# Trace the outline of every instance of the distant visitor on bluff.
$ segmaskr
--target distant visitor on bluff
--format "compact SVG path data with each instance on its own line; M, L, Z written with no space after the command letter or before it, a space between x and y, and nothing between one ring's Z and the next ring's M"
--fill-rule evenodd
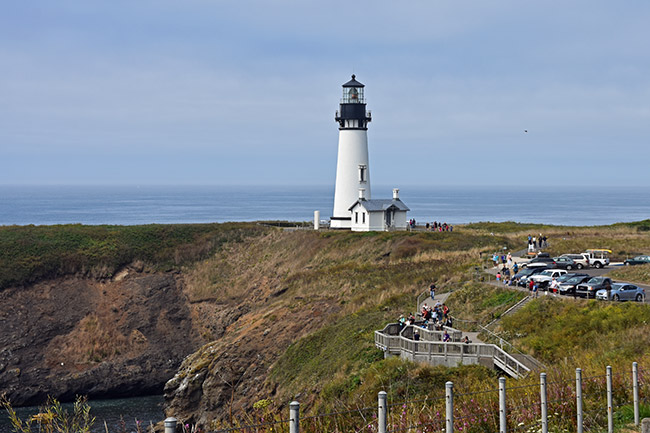
M405 230L407 226L407 213L410 209L399 199L399 190L394 188L392 199L371 199L371 193L367 134L368 124L371 120L371 114L366 108L363 84L357 81L354 74L352 79L343 85L343 94L339 110L334 118L339 125L339 142L333 214L330 224L331 229L350 229L354 231L374 231Z

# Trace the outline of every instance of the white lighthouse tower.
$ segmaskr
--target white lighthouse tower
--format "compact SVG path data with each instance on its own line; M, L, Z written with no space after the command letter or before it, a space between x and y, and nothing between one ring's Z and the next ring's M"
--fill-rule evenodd
M359 198L359 191L363 189L364 199L369 200L371 197L367 135L367 126L371 119L371 113L366 111L366 105L364 95L364 85L356 80L355 74L352 79L343 85L343 96L338 110L334 119L339 123L339 138L337 167L333 215L331 219L331 228L350 229L352 225L352 218L350 208Z

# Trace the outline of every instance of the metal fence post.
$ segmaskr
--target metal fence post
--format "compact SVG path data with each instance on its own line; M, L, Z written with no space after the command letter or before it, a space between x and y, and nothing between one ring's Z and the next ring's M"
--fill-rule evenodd
M639 426L639 420L640 416L639 411L639 399L638 376L638 366L637 362L633 362L633 394L634 416L634 420L635 426Z
M500 426L499 433L506 433L507 426L506 421L507 421L506 416L507 415L506 410L506 379L503 377L499 377L499 408Z
M582 396L582 372L580 368L576 368L576 405L577 429L577 433L583 433L583 419Z
M378 394L378 433L386 433L387 419L387 393L384 391L380 391Z
M167 433L176 433L177 421L177 419L173 417L169 417L164 420L164 432Z
M613 407L612 384L612 369L611 365L606 367L607 391L607 405L608 427L608 433L613 433Z
M547 392L546 373L542 372L540 375L540 391L541 413L541 421L542 433L548 433L547 398Z
M300 403L296 401L292 401L290 404L290 433L299 433L299 411Z
M453 433L453 382L449 381L446 384L446 426L445 433Z

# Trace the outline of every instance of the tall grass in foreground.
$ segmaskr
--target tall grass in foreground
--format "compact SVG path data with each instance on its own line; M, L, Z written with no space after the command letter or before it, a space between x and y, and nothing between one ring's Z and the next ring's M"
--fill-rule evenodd
M431 433L444 431L446 411L444 379L453 379L454 374L444 377L450 369L439 368L427 370L416 364L402 362L396 359L383 360L384 368L412 378L412 383L381 384L388 392L388 432L406 432ZM454 384L454 431L469 433L487 433L499 430L499 397L495 375L489 383L458 377ZM15 433L43 432L50 433L89 433L95 424L90 406L85 398L78 397L71 412L64 409L58 401L50 399L37 415L22 421L5 398L1 404L7 411ZM360 404L334 407L327 411L315 411L306 404L301 409L301 431L308 433L337 432L377 432L377 414L376 393L372 393L375 400ZM506 389L507 427L509 432L539 432L541 423L539 376L533 374L522 380L508 380ZM574 369L549 369L547 380L548 422L550 432L568 432L576 430L576 398ZM289 416L281 411L274 411L270 400L260 400L247 414L231 423L214 422L207 426L207 431L229 430L247 433L288 433ZM583 374L584 431L605 431L607 424L606 375L594 371ZM615 427L620 428L633 422L631 373L614 370L612 387ZM639 367L639 387L641 418L650 415L650 385L647 366ZM411 397L403 387L430 386L428 393L414 393ZM199 427L179 420L181 430L185 433L203 431ZM136 421L136 433L154 432L154 425L144 426ZM123 422L117 433L127 433ZM443 373L435 379L430 374ZM396 393L393 385L403 389ZM106 433L110 433L108 427L104 426Z
M409 397L392 392L388 384L388 417L387 432L404 432L431 433L444 431L446 414L445 385L435 380L416 383L416 376L423 373L421 366L390 359L383 361L387 369L400 369L406 366L415 382L410 386L430 385L429 393ZM499 396L496 375L489 383L462 379L454 382L454 431L466 433L489 433L499 430ZM323 411L307 405L301 406L300 431L311 433L334 432L359 432L376 433L378 429L377 418L377 393L369 395L375 399L350 405L338 405ZM541 405L539 375L532 374L523 380L507 380L506 394L507 432L541 432ZM550 432L571 432L577 429L577 412L574 368L547 370L548 427ZM604 373L591 371L583 374L583 424L585 432L598 432L607 430L607 406L606 379ZM246 416L232 423L214 422L209 427L209 431L221 431L232 428L236 432L255 432L284 433L288 432L289 416L286 406L281 410L287 412L271 412L269 400L265 400L264 410L255 409ZM630 425L633 421L631 366L627 365L628 372L614 369L612 388L614 421L617 430ZM650 415L650 386L646 369L640 369L639 380L641 418ZM444 373L444 369L439 369L439 373Z

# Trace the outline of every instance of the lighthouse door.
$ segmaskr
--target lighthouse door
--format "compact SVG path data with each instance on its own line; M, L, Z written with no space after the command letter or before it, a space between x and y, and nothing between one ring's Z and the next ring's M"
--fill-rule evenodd
M385 212L385 219L386 227L388 228L392 227L392 223L393 217L392 213L393 213L391 209L387 209Z

